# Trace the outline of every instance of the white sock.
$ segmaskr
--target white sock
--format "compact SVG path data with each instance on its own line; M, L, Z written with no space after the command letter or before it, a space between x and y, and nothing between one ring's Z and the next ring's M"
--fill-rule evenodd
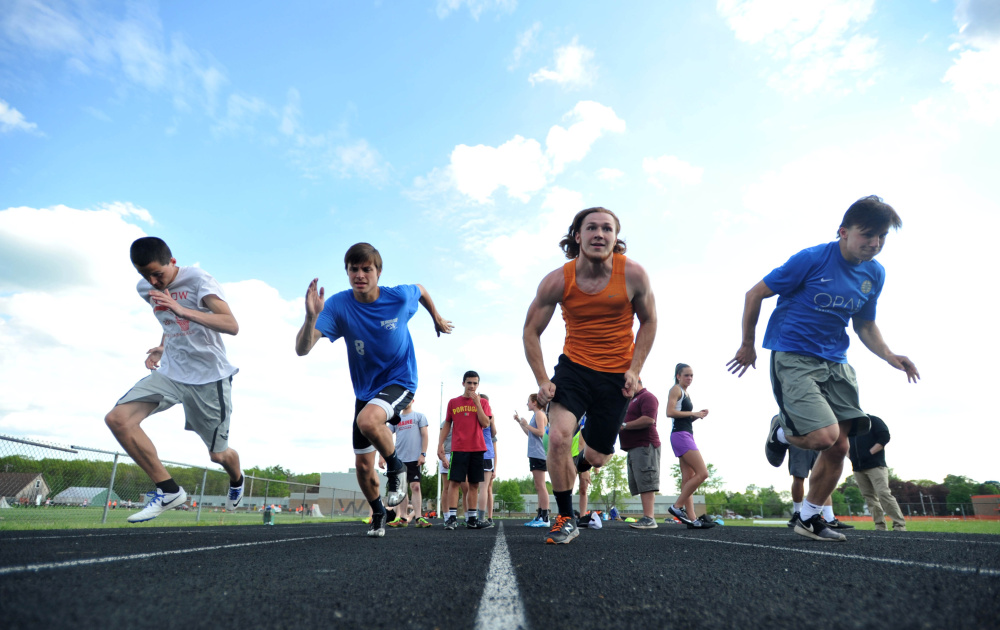
M803 503L802 508L800 511L800 518L802 521L806 521L816 515L821 513L824 506L813 504L806 499Z
M776 434L777 440L785 445L789 445L789 441L788 443L783 427L778 427Z
M793 502L793 513L796 512L801 512L802 504L802 502Z
M451 509L449 509L447 514L447 518L456 517L457 517L457 510Z
M823 516L824 520L828 522L832 522L835 518L833 509L831 505L824 505L822 511Z

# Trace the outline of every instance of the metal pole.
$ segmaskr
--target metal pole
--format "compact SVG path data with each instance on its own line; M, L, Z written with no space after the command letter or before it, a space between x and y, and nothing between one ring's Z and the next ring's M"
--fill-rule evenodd
M271 480L266 480L265 489L264 502L264 506L266 510L269 491L269 481Z
M200 519L204 496L207 477L207 469L203 469L203 478L201 486L201 492L199 497L197 515L196 522L200 522Z
M303 485L303 493L302 504L303 508L302 513L302 521L304 521L305 514L306 510L306 494L307 486Z
M921 503L921 510L924 516L926 516L926 507L925 509L923 498L924 500L924 496L922 492L919 492L920 499Z
M105 503L102 520L102 524L105 524L107 518L110 505L111 496L116 475L116 471L119 458L118 454L115 454L114 458L112 471Z

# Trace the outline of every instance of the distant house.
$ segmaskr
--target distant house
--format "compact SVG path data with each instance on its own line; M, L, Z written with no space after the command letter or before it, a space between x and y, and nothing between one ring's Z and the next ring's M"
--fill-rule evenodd
M108 497L108 489L99 487L70 487L59 493L52 499L53 503L59 505L82 506L85 502L89 507L102 506L108 501L116 501L121 502L120 498L113 490Z
M32 472L24 473L8 473L0 473L0 497L4 497L8 504L35 505L49 494L50 490L41 473Z

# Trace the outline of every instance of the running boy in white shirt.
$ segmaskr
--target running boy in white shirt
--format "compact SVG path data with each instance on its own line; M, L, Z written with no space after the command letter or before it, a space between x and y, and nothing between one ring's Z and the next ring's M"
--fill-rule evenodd
M208 448L211 460L224 468L231 478L226 510L234 511L241 504L244 481L238 453L228 446L231 405L231 380L237 370L227 359L221 333L236 335L239 328L218 282L199 267L178 267L167 244L157 237L143 237L132 243L130 253L131 262L142 277L137 286L140 297L150 305L164 332L159 345L147 351L146 367L152 371L121 398L105 420L118 442L155 484L146 507L127 519L131 523L151 520L164 511L181 506L187 499L186 493L172 478L158 457L155 446L139 424L149 416L180 403L185 410L185 429L197 432Z

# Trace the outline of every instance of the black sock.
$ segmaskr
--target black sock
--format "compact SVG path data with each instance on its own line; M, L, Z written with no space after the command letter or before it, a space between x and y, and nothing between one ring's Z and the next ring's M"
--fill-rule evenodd
M539 509L539 518L544 521L547 521L549 518L549 510L545 509Z
M155 486L161 490L166 494L169 494L179 492L180 488L176 482L172 478L168 478L167 480L155 483Z
M573 517L572 498L572 489L564 491L555 491L554 493L557 503L558 510L560 516Z
M382 503L381 495L374 500L369 501L369 505L371 506L373 514L380 512L384 512L386 511Z
M386 467L387 473L398 469L402 465L398 458L395 451L391 455L385 458L386 462Z
M241 474L240 478L236 481L234 483L231 479L230 486L230 487L234 488L238 488L243 485L244 481L244 476Z

